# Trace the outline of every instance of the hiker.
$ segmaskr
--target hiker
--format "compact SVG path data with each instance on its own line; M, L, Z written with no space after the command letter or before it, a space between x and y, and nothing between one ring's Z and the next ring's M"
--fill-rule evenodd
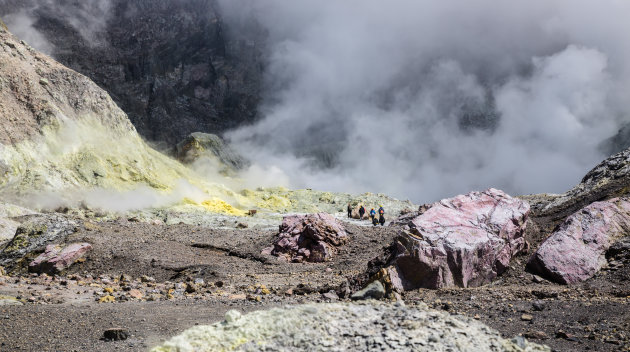
M365 209L362 204L359 209L359 213L360 217L359 219L363 220L362 219L365 213Z
M369 213L372 220L373 221L374 221L376 213L377 212L373 209L375 208L371 208L370 213Z
M348 203L347 210L347 214L348 218L351 218L352 217L351 213L352 215L352 208L350 203Z
M384 226L385 222L385 219L383 214L380 214L379 217L379 222L381 226Z
M377 226L379 222L378 223L378 219L374 216L372 216L372 222L373 226Z
M385 212L383 207L381 204L378 210L379 215L384 215Z

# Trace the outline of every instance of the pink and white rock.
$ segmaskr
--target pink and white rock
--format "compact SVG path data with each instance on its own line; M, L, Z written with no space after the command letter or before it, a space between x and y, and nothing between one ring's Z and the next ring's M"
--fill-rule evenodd
M29 264L29 271L43 273L56 274L66 269L92 249L91 245L87 243L75 243L63 248L57 245L47 245L45 251Z
M591 278L606 263L605 254L609 247L616 241L630 232L630 202L626 199L615 198L606 201L594 202L578 211L567 218L550 237L545 240L531 258L528 264L528 268L556 282L566 284L572 284Z
M299 262L303 261L314 262L322 262L330 260L336 251L336 248L348 242L348 235L341 223L331 215L326 213L316 213L318 214L298 215L294 215L284 216L282 224L279 228L279 234L271 247L266 248L261 252L264 254L270 254L285 257L288 261Z
M395 250L393 262L387 269L394 288L401 291L419 288L466 287L474 287L489 283L507 268L512 257L523 250L525 246L524 232L526 222L530 209L528 203L510 196L499 190L492 188L482 192L473 192L437 202L427 206L426 210L410 220L401 233L395 240Z

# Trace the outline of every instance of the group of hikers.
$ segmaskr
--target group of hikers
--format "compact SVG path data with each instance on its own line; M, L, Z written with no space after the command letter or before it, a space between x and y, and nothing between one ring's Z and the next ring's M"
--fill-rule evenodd
M373 226L377 226L380 222L381 227L385 224L385 220L384 215L385 211L382 205L378 209L378 220L376 216L377 212L374 208L371 208L369 215L371 219ZM359 219L362 220L366 212L365 206L360 205L359 211ZM349 203L347 209L348 218L352 218L352 207Z

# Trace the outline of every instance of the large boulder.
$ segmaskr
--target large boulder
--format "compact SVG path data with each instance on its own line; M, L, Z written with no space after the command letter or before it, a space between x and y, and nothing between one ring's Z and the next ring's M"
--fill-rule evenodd
M288 261L299 262L305 261L312 262L322 262L331 260L338 247L348 242L348 236L342 224L330 214L324 213L316 213L318 214L296 215L284 216L282 224L279 228L279 233L272 247L266 248L262 253L285 257Z
M186 138L175 146L175 153L177 157L181 162L189 164L194 162L202 158L206 158L217 159L224 166L233 170L239 170L248 166L249 162L237 152L219 136L207 133L195 132L186 137Z
M479 286L490 282L498 275L505 271L512 257L523 250L525 246L524 230L530 208L526 202L510 196L499 190L492 188L482 192L473 192L437 202L428 206L416 217L411 219L396 239L393 260L387 269L394 289L407 290L419 288L466 287Z
M326 304L293 305L252 312L242 315L236 311L227 311L224 321L205 326L196 326L152 349L151 352L200 351L394 351L520 351L526 352L550 351L549 347L531 343L521 338L509 340L502 338L498 332L473 319L430 309L423 303L410 308L400 304L363 304L336 303Z
M38 273L57 274L68 268L79 259L92 249L91 245L87 243L74 243L62 248L60 245L48 245L42 254L29 264L29 271Z
M605 255L609 247L616 241L630 232L630 202L626 199L614 198L607 201L595 202L585 207L568 217L559 227L538 249L530 259L527 267L554 281L565 284L571 284L585 280L593 276L602 266L606 262Z

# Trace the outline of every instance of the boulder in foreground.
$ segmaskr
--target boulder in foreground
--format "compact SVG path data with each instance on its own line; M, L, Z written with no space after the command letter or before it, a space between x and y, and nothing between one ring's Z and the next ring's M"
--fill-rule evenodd
M48 245L42 254L29 264L29 271L32 272L52 274L57 274L71 266L74 262L82 257L93 248L89 243L75 243L63 248L57 245Z
M318 214L296 215L285 216L279 230L279 234L272 247L267 247L262 253L285 257L288 261L299 262L305 261L310 262L322 262L331 260L335 252L337 247L344 245L348 240L348 236L344 228L340 222L331 215L326 213L316 213Z
M510 196L499 190L492 188L482 192L473 192L437 202L427 206L415 217L410 219L401 234L395 240L394 256L391 265L387 268L393 288L400 291L419 288L466 287L474 287L489 283L498 275L505 271L512 257L522 251L525 246L524 231L530 209L528 203Z
M568 217L550 237L545 240L531 258L528 264L529 269L561 284L572 284L591 278L602 266L606 262L605 255L609 247L616 241L630 232L630 202L625 199L615 198L607 201L595 202L585 207Z
M381 351L551 351L548 347L531 343L523 339L504 340L499 333L477 321L461 316L456 317L444 312L429 310L424 304L413 308L398 304L360 304L337 303L323 304L295 305L253 312L243 315L235 311L226 312L225 321L206 326L193 327L152 350L153 352L184 351Z

